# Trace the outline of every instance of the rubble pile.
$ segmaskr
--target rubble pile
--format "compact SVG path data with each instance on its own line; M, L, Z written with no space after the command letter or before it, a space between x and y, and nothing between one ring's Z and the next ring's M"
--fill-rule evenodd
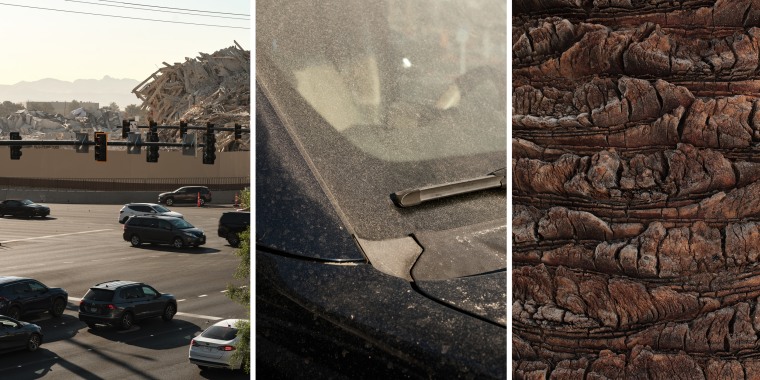
M179 121L184 118L190 126L204 126L209 122L218 127L231 127L236 123L248 128L250 123L250 51L243 49L236 41L234 45L211 54L202 53L195 59L186 58L185 62L172 65L167 63L135 88L132 92L143 101L141 109L161 125L179 125ZM235 141L233 132L223 131L217 133L217 146L219 150L249 150L250 142L250 134L246 133L240 141ZM180 131L172 129L159 130L160 139L176 139ZM202 131L191 130L200 143Z
M112 132L119 132L120 137L121 118L120 113L106 107L90 112L80 113L81 116L54 114L50 114L42 111L31 111L23 109L5 117L0 117L0 136L6 136L11 132L20 132L23 139L40 140L64 140L75 139L75 133Z

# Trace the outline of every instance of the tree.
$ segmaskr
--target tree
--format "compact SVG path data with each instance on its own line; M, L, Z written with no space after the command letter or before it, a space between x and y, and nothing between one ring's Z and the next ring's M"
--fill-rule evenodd
M134 104L129 104L131 105L126 106L124 110L127 119L132 119L139 116L141 120L147 120L147 117L145 117L145 113L140 109L140 107Z
M109 106L109 108L111 111L118 112L120 111L120 107L114 102L111 102Z
M0 106L0 116L6 116L14 113L19 110L24 109L24 106L20 104L9 102L11 101L4 101Z
M250 315L247 321L241 321L237 324L239 340L237 348L233 355L233 360L242 360L243 368L246 373L250 374ZM240 264L232 276L237 279L250 280L250 225L245 232L240 234L240 246L234 253L241 258ZM228 283L226 294L229 298L249 309L250 305L250 288L246 286L241 288ZM239 201L242 208L250 208L250 189L246 188L241 193Z

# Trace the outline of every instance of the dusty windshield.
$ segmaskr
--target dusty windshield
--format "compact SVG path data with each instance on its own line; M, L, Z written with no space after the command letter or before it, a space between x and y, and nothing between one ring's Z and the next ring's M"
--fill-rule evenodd
M292 130L348 216L365 235L378 238L408 233L413 227L400 226L392 231L373 220L399 218L388 205L390 193L410 187L464 179L485 174L506 166L506 3L480 0L456 1L286 1L259 0L256 5L257 82ZM471 206L474 217L466 223L504 216L504 209L491 205ZM446 215L428 216L429 220L450 220ZM442 212L463 214L461 209ZM494 210L482 214L482 209Z

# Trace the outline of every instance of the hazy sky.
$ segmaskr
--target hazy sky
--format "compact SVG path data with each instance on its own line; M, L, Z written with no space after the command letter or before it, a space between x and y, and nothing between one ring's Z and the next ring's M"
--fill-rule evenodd
M35 81L46 77L69 81L77 79L99 79L106 75L116 78L128 78L143 81L166 62L170 64L197 57L199 52L210 53L234 45L234 40L247 50L252 50L251 38L253 13L250 0L132 0L116 1L94 0L79 1L67 0L0 0L0 30L3 42L0 63L0 84L10 85L23 81ZM228 28L194 25L189 23L238 27ZM208 11L201 14L218 17L201 17L191 10ZM143 21L137 19L165 20L170 22ZM196 15L175 13L175 12L192 13Z

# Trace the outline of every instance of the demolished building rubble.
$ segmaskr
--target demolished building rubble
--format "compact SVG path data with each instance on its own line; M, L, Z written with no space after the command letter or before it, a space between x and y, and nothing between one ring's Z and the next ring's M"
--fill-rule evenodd
M75 139L75 133L114 132L118 132L120 138L121 114L105 107L92 112L88 112L86 116L76 117L72 115L51 114L41 111L20 110L6 117L0 117L0 135L6 136L11 132L20 132L23 139L42 140L66 140Z
M204 126L208 123L212 123L216 126L232 127L235 123L248 127L250 123L250 51L244 49L235 41L235 45L210 54L202 53L195 59L186 58L185 62L171 65L167 63L135 88L132 92L143 101L141 109L161 125L179 125L180 120L184 118L190 126ZM217 150L249 150L250 142L250 134L244 134L241 140L236 142L232 132L224 131L217 134ZM176 139L180 133L177 129L159 130L159 139ZM188 133L196 133L197 142L201 142L202 131L192 130Z
M184 62L171 65L167 63L134 88L133 92L136 96L136 103L142 101L140 108L151 119L162 125L178 126L182 118L191 126L204 126L211 122L217 127L232 128L236 123L246 128L250 128L250 52L235 42L234 46L222 49L212 54L200 53L196 59L186 58ZM77 133L107 132L109 141L124 141L120 134L124 114L105 107L93 112L87 112L86 116L53 114L35 110L21 110L8 116L0 117L0 136L7 136L11 132L20 132L23 139L34 140L74 140ZM216 149L222 151L250 150L250 134L245 132L240 140L235 140L233 131L218 131ZM178 129L159 129L159 142L180 142ZM203 130L191 130L187 133L196 133L196 142L202 143ZM148 120L138 120L137 125L148 125ZM120 146L113 149L126 149Z

